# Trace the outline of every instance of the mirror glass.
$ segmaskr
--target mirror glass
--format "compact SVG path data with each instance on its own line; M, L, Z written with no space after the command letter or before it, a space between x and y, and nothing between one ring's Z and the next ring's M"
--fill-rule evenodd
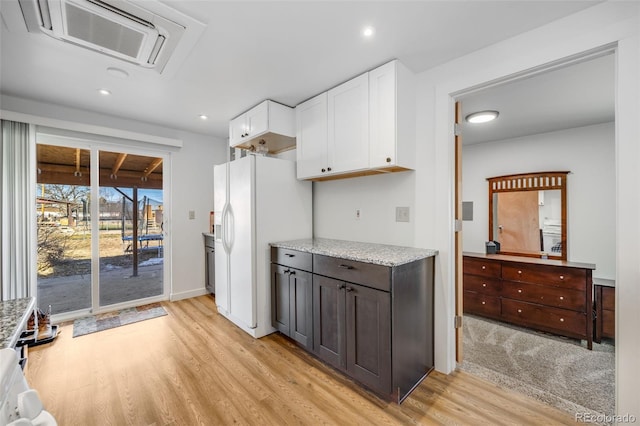
M562 257L562 212L561 189L548 190L503 192L493 194L493 240L500 242L500 252L513 252L554 257Z

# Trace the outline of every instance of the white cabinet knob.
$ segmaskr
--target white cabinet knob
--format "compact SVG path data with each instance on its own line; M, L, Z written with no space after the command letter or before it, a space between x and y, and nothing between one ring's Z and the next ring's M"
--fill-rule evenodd
M560 318L560 322L564 322L564 318Z
M564 300L564 297L562 296L559 297L560 300Z
M520 270L518 270L518 274L522 274L522 271Z
M486 287L486 283L482 283L482 287Z
M564 279L564 276L562 275L561 274L559 278L562 280Z
M523 311L520 309L517 310L519 314L520 313Z
M483 306L484 305L487 303L484 301L481 302Z
M487 267L483 265L482 268L482 270L485 270L486 268Z
M522 293L522 290L520 289L518 289L518 293Z

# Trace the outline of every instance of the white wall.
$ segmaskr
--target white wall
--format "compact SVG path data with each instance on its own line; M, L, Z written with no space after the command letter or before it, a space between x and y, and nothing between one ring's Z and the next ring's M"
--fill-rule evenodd
M488 186L486 178L512 174L545 171L570 171L567 181L568 260L596 264L595 277L615 279L615 219L616 215L615 196L615 135L614 122L500 141L463 146L463 201L473 201L474 209L473 221L465 221L463 225L463 247L464 251L485 252L484 244L488 239Z
M436 369L448 373L455 368L455 331L453 327L455 299L453 245L454 240L453 225L454 146L453 141L454 97L474 87L613 43L617 44L616 93L616 352L616 413L640 416L636 384L640 379L640 363L636 362L640 349L640 317L637 313L640 300L640 220L640 166L640 121L640 33L640 4L636 2L606 2L547 25L449 62L419 75L417 128L416 213L416 246L433 246L440 251L436 265L435 314L435 352Z
M314 221L314 236L316 237L410 246L414 245L414 225L416 220L414 203L415 181L415 173L410 171L377 175L313 183ZM395 222L396 207L410 207L410 222ZM356 209L360 210L360 219L356 218Z
M171 152L171 168L172 182L170 191L171 211L169 215L170 227L169 243L172 248L170 279L171 284L170 299L175 300L205 294L205 261L202 232L207 232L209 225L209 213L213 208L213 165L225 162L227 153L227 142L212 137L106 115L3 95L0 100L3 110L83 124L88 124L170 138L182 139L183 147L179 149L165 149ZM190 220L187 214L191 210L195 211L195 220Z

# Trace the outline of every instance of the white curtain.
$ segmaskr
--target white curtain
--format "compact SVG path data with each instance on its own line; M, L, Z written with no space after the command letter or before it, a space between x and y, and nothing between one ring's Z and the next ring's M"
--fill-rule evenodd
M33 296L36 290L35 257L35 170L35 126L6 120L1 120L2 136L0 142L0 159L2 166L1 181L2 191L0 215L1 223L0 239L2 243L0 247L0 263L2 274L1 289L0 296L2 301Z

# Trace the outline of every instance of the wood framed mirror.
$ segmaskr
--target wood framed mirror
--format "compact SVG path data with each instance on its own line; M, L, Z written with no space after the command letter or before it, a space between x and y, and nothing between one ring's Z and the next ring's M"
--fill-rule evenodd
M563 260L567 260L567 179L568 171L518 174L488 178L489 188L489 240L500 242L500 254L536 257Z

